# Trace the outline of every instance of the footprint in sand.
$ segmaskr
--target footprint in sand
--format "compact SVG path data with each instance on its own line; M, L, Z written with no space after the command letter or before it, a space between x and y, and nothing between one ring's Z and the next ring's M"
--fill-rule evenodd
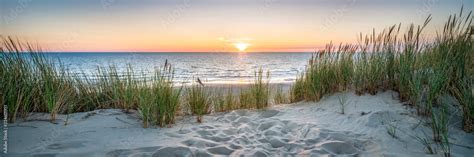
M369 140L365 140L359 135L354 135L345 132L343 133L319 128L315 125L307 123L302 124L295 122L283 120L274 117L281 113L276 110L252 111L241 110L228 113L223 115L227 121L218 125L208 125L192 127L193 128L180 129L177 134L165 134L169 136L179 135L182 140L179 145L157 147L148 149L116 150L108 153L109 155L116 156L126 155L130 156L139 154L142 155L165 156L309 156L313 155L320 156L359 155L365 150L373 150L375 144ZM352 143L367 143L362 145L355 145Z
M334 155L356 155L358 151L355 149L353 145L344 142L338 141L331 141L329 142L325 142L322 144L321 145L322 148L328 152Z

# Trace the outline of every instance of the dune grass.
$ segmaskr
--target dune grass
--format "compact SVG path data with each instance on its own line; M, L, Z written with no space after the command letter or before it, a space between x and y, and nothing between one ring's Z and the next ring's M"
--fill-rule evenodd
M142 118L144 127L148 127L152 124L162 127L174 125L175 115L181 102L181 97L182 87L175 87L173 84L173 70L169 64L165 64L162 68L158 68L153 71L151 75L134 72L132 65L127 65L127 69L124 73L120 74L115 66L112 65L106 68L98 67L97 73L95 73L95 78L86 77L80 78L75 77L80 102L74 111L87 111L102 108L117 108L122 109L126 112L133 110L138 110Z
M302 76L297 79L295 84L292 88L291 96L292 101L298 101L303 99L317 101L321 99L323 95L336 92L345 90L351 82L352 78L353 69L353 61L352 57L356 50L354 46L348 45L340 45L338 49L335 49L333 45L329 44L325 49L316 53L312 57L309 61L307 68L305 72Z
M2 81L0 83L2 102L7 105L8 115L9 122L15 122L17 116L26 117L28 113L32 111L45 112L49 112L52 121L56 120L56 114L64 111L64 107L67 102L74 103L75 92L74 83L70 78L69 73L63 69L61 63L55 64L55 59L47 59L39 53L42 49L29 43L8 37L2 37L0 52L0 64ZM31 53L22 53L24 52L33 52Z
M448 114L446 110L446 106L442 106L438 111L434 110L430 112L431 114L431 125L433 136L433 141L441 143L442 141L442 137L444 133L447 133L448 129Z
M473 83L466 79L465 79L455 86L457 87L453 89L453 92L455 96L460 102L461 105L462 103L462 109L464 117L463 120L464 128L467 132L471 132L474 131L474 102Z
M235 97L232 92L232 89L228 89L227 94L225 96L225 104L227 108L225 111L233 110L237 108L236 106L237 106L236 98Z
M148 81L146 77L136 86L138 90L136 93L138 96L138 110L141 114L144 128L148 127L150 123L155 124L161 127L165 125L169 125L174 124L175 114L177 110L180 103L180 97L182 88L174 89L172 82L172 72L166 70L166 66L163 70L155 70L154 77L149 80Z
M181 98L183 87L175 87L173 83L173 71L171 67L166 63L163 69L164 73L159 72L155 72L154 80L152 84L152 89L154 94L155 100L154 98L154 103L157 107L155 115L158 115L154 122L158 125L162 127L165 125L170 125L175 123L175 117L181 103Z
M425 149L426 154L435 154L437 153L436 149L437 148L432 146L433 143L431 141L429 136L424 132L423 133L424 136L420 136L416 135L413 137L424 146L424 151Z
M269 80L270 75L268 71L265 75L262 68L261 68L257 71L255 71L255 79L253 83L252 84L251 83L249 88L245 89L241 89L239 97L239 102L238 109L252 109L250 108L261 109L266 108L269 104L270 93Z
M238 100L238 104L236 109L247 109L251 108L254 103L250 92L251 91L242 89L241 90L238 97L239 98Z
M143 73L134 72L132 65L127 65L125 72L121 73L116 66L112 65L105 67L97 67L97 71L91 74L82 73L76 74L71 74L63 68L60 60L50 58L45 56L39 46L33 46L27 42L7 37L2 37L1 47L0 74L3 78L0 83L0 94L2 104L7 104L8 122L14 122L18 116L25 117L32 112L46 112L51 114L51 120L55 121L57 113L68 113L89 111L97 109L115 108L122 109L126 112L137 109L143 121L143 127L148 127L152 124L160 126L172 125L181 103L183 87L174 87L173 82L173 69L167 64L161 69L156 69L152 77ZM216 111L226 111L247 108L263 108L267 106L269 97L268 76L264 78L263 69L255 73L256 79L249 89L243 90L238 102L230 89L225 95L223 94ZM198 116L198 121L202 121L202 115L210 113L211 101L210 94L201 87L191 87L188 97L192 112Z
M374 29L373 34L365 36L359 35L359 44L351 44L335 46L331 43L323 50L319 51L310 59L306 70L296 81L291 90L291 101L303 100L318 101L322 96L350 88L354 88L357 94L376 94L378 90L391 90L398 91L400 100L407 101L418 109L420 114L431 116L431 108L439 106L437 98L443 94L451 94L456 97L464 111L465 130L472 126L472 81L472 71L473 41L470 29L472 22L471 12L463 14L461 8L461 14L450 16L442 32L437 32L437 36L429 40L423 36L423 32L432 19L430 15L422 25L410 25L401 36L401 25L394 25L377 34Z
M43 72L43 78L40 80L44 80L40 86L40 93L43 97L43 101L47 109L51 116L51 121L56 120L56 115L63 110L65 105L71 105L72 102L70 100L74 99L75 90L72 81L67 79L67 76L63 76L66 74L55 74L55 70L48 69Z
M225 112L229 110L228 106L226 104L226 98L223 93L223 92L219 90L218 92L212 94L212 103L213 111L216 112Z
M124 74L120 74L115 66L112 65L107 68L98 67L97 76L98 80L97 84L100 92L101 91L107 103L106 106L111 106L115 108L119 108L124 109L127 113L131 109L137 107L138 98L138 94L140 90L138 86L139 86L140 82L136 79L137 75L135 74L131 65L127 65L127 68ZM96 80L89 80L89 82L93 82Z
M255 80L247 87L241 88L239 92L235 94L232 87L228 87L227 91L223 90L212 90L211 88L195 89L200 87L193 86L187 90L196 95L188 95L187 100L199 100L201 93L203 97L208 97L214 112L226 112L231 110L244 109L259 109L266 108L269 104L270 98L269 73L264 74L262 67L257 71L255 71ZM280 89L280 97L283 101L284 92ZM192 109L192 105L187 105L190 106ZM210 112L205 112L206 114Z
M445 156L449 156L449 147L446 116L450 113L437 111L443 108L438 98L446 93L455 97L463 110L464 131L470 132L474 127L472 115L473 98L472 77L474 46L472 27L473 18L470 12L464 15L462 8L460 13L449 17L442 31L437 33L436 37L432 39L424 37L423 32L432 19L430 15L422 25L410 25L401 36L401 25L394 25L377 34L374 29L372 34L364 37L361 33L358 44L340 45L336 47L330 44L323 50L317 52L309 61L307 69L296 81L291 90L292 101L306 100L315 101L320 100L322 96L343 90L347 88L354 88L357 94L375 94L380 90L393 90L398 92L400 100L408 103L417 108L419 114L430 117L433 131L433 139L442 145Z
M266 108L269 104L269 97L270 93L269 88L269 79L270 75L269 70L266 75L265 77L263 71L263 70L261 67L259 70L255 72L255 80L253 84L251 84L250 90L250 94L253 98L253 102L255 106L255 108L259 109Z
M274 90L275 92L273 94L273 103L276 104L285 104L290 102L290 98L288 97L288 93L285 92L281 86L279 86Z
M144 126L148 126L149 121L161 126L174 123L174 117L180 103L181 88L175 88L172 81L172 68L166 65L161 69L156 70L154 78L147 78L147 75L134 72L130 64L124 74L119 74L115 66L111 66L107 68L99 67L93 78L85 77L86 73L78 74L70 74L64 67L58 59L49 58L44 56L40 47L11 37L2 37L0 52L0 75L2 78L0 82L0 95L2 104L7 106L8 122L14 122L18 116L25 117L31 112L45 112L50 113L51 121L55 121L57 113L66 113L88 111L103 108L120 108L127 112L131 109L139 109L144 120Z
M211 96L209 92L202 86L204 85L193 85L187 89L187 101L189 106L192 113L192 114L196 115L198 123L202 123L202 116L211 112Z
M10 37L9 39L3 39L4 46L2 46L1 51L2 53L0 65L1 71L0 69L1 80L0 85L2 101L2 105L6 105L7 107L8 118L9 122L15 122L18 115L16 114L20 114L25 117L27 113L32 110L33 101L34 95L33 91L37 91L37 87L35 86L36 78L31 72L32 71L31 66L34 66L28 60L18 52L23 50L14 49L15 43ZM11 55L5 55L5 51L11 51ZM4 109L2 106L2 111Z
M425 93L423 86L424 79L426 78L425 73L423 70L419 70L419 71L414 72L412 79L408 82L410 82L410 87L409 91L410 95L411 96L409 101L410 103L411 104L416 107L417 110L417 114L421 115L422 113L423 112L427 110L425 105L422 100L423 93Z
M137 92L140 92L136 94L139 95L138 98L138 110L142 118L143 126L144 128L148 128L150 123L152 123L152 120L155 119L156 113L153 111L156 111L156 107L154 103L153 91L149 88L142 88Z
M217 112L225 112L236 109L238 108L236 99L233 93L233 91L232 87L229 87L226 92L222 91L218 91L215 93L214 94L213 101L214 111Z
M290 102L296 102L301 101L305 99L305 96L304 96L306 92L305 89L306 87L304 85L305 81L302 79L306 76L304 75L300 75L302 76L297 76L296 80L295 81L291 86L289 92L289 96Z

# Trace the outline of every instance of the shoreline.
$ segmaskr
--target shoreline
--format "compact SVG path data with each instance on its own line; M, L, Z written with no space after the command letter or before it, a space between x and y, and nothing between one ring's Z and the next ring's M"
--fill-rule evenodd
M253 82L249 83L204 83L204 88L209 89L212 91L215 90L220 91L224 90L223 92L225 92L225 90L232 89L234 92L238 92L241 90L250 88L250 87L255 84ZM268 83L269 89L275 89L280 88L284 91L282 92L288 92L293 84L294 84L294 82L292 83ZM190 87L193 85L186 85L182 87L188 88L186 87Z

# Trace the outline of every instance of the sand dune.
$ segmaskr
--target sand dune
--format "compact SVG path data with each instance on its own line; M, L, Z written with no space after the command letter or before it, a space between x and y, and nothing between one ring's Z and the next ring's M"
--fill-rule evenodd
M226 113L217 113L205 116L202 124L195 123L195 118L188 116L180 117L172 128L142 128L140 121L136 113L125 114L118 110L110 109L69 115L69 125L64 125L65 115L61 115L56 124L47 121L49 115L40 113L33 114L28 121L19 122L9 125L9 155L14 156L188 156L337 156L343 155L352 156L429 156L425 151L423 145L416 140L415 136L423 136L423 131L430 135L430 128L423 123L423 119L415 115L413 110L403 105L396 99L396 92L387 91L374 96L356 96L352 92L340 93L323 98L320 102L305 102L283 105L276 105L264 110L239 110ZM474 146L474 135L466 133L459 129L461 124L451 124L450 131L450 139L453 143L452 148L452 156L472 156L474 149L468 147ZM341 109L338 101L338 97L344 97L348 100L345 107L345 114L341 114ZM397 130L396 138L391 136L387 133L388 126L395 126ZM441 156L441 149L437 152Z

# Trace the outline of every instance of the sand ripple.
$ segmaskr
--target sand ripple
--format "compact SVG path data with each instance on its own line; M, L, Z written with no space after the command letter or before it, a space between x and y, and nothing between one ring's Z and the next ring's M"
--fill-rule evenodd
M278 119L275 116L282 113L276 110L253 111L239 110L224 115L219 121L227 125L214 125L205 123L199 126L195 126L188 129L182 129L178 133L184 135L178 139L181 139L180 146L168 146L150 147L153 149L145 149L141 148L125 150L117 150L107 153L108 156L214 156L218 155L231 156L274 156L297 155L311 156L330 155L357 155L362 153L368 147L373 147L371 142L363 138L359 135L354 135L323 129L311 123L306 123L302 124ZM355 144L357 143L366 143L365 145ZM170 135L166 134L168 136L173 137L176 135Z

